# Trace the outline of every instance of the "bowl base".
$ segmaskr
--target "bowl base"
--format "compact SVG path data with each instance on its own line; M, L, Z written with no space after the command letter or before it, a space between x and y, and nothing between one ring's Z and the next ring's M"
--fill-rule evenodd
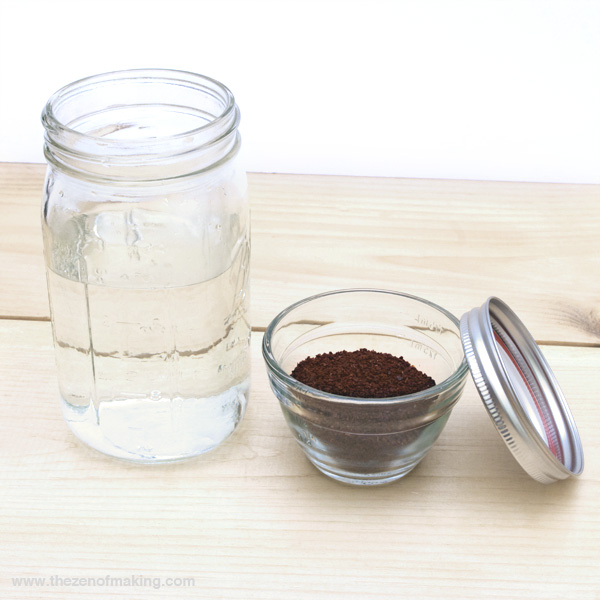
M420 461L415 462L398 469L391 471L370 474L358 473L352 473L340 470L333 470L330 465L326 465L311 457L308 457L311 463L321 472L327 476L339 482L350 485L357 486L374 486L390 484L402 478L410 473L417 465Z

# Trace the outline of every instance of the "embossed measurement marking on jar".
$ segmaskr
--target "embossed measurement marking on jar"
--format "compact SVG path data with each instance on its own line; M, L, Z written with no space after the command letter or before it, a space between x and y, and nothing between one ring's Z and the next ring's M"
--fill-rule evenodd
M438 357L439 353L432 348L428 345L414 340L411 340L410 344L411 348L421 352L430 358L435 359Z
M418 327L439 333L443 333L444 329L441 325L420 314L415 317L416 324L417 323L422 327Z

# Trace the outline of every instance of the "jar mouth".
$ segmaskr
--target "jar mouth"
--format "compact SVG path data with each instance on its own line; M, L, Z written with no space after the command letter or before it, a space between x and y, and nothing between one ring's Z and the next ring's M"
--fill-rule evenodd
M461 382L467 376L468 368L466 359L463 354L461 362L454 372L438 384L420 392L399 396L383 398L358 398L328 393L302 383L287 373L281 366L273 354L272 345L272 337L277 327L282 320L296 309L313 301L329 296L359 293L387 294L420 302L440 312L452 322L459 332L460 324L458 319L447 310L438 305L419 297L395 291L369 288L354 288L352 289L336 290L314 295L296 302L285 309L272 320L264 334L262 349L264 359L269 370L288 387L295 389L304 394L333 402L356 405L401 404L423 400L445 392Z
M89 138L107 141L106 135L89 134L71 126L74 120L81 121L81 116L66 123L59 115L67 103L80 100L81 95L101 86L108 86L123 83L158 83L176 86L187 86L200 92L210 94L222 104L222 109L219 114L212 115L212 119L199 126L173 134L153 137L153 144L165 140L174 140L217 128L236 108L234 97L231 91L217 80L191 72L165 69L135 69L131 70L117 71L86 77L64 86L52 95L47 102L42 113L42 121L46 129L71 135L84 139ZM110 144L126 146L140 141L139 138L122 137L121 139L110 138ZM114 104L106 108L114 108Z
M165 161L183 160L187 163L170 176L181 176L213 166L239 146L237 130L240 114L233 95L227 87L214 79L191 72L165 69L133 69L90 76L66 85L51 96L42 111L42 120L45 130L45 152L48 162L60 168L95 175L128 179L154 179L151 172L108 173L105 166L136 167L143 164L151 168L164 166ZM163 169L155 178L159 179L170 178Z

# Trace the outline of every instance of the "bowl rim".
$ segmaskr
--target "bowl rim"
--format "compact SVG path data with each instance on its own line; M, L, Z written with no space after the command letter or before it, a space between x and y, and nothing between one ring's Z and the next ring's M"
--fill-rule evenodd
M320 390L302 383L285 372L280 366L273 354L271 344L271 338L275 329L282 319L299 307L312 301L328 296L352 293L379 293L388 294L420 302L440 312L455 324L460 334L460 321L451 313L437 304L423 298L414 295L392 290L373 288L350 288L327 291L307 297L292 304L280 312L271 322L265 331L263 338L262 349L263 356L268 368L284 383L306 394L319 397L319 399L351 404L389 404L415 402L444 392L466 377L468 370L466 358L464 354L461 362L457 369L448 377L441 382L432 387L422 391L406 395L383 398L358 398L334 394Z

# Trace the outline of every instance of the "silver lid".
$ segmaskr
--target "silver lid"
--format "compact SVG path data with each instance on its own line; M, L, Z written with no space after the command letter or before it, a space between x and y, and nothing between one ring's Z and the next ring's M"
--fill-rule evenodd
M480 396L499 432L516 459L528 474L540 483L549 483L582 473L583 467L583 450L576 426L563 394L549 366L534 339L514 312L498 298L491 297L479 308L475 308L462 316L460 325L462 342L469 367Z

